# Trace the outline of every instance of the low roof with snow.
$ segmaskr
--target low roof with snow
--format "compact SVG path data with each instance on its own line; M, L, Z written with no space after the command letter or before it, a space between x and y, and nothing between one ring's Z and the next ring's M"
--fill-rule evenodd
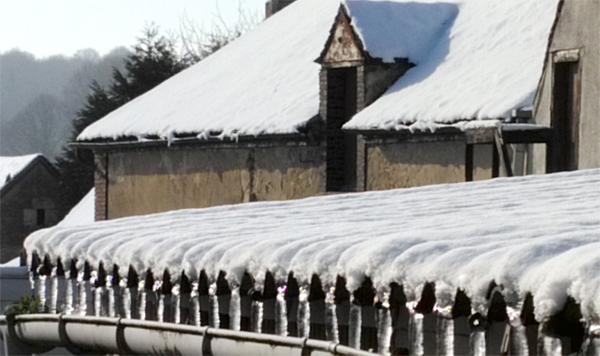
M22 172L37 158L43 156L40 154L29 154L31 155L17 156L0 156L0 191L10 181L14 179Z
M468 119L495 119L509 117L512 110L531 107L542 70L546 47L558 0L451 0L444 3L428 1L400 0L385 1L363 0L344 0L355 30L366 50L372 56L390 62L397 58L408 58L416 66L400 79L379 99L352 119L345 127L352 129L398 129L414 123L425 127ZM319 66L315 61L323 49L340 5L339 0L298 0L261 24L255 29L199 63L168 80L154 89L111 113L82 132L77 140L112 139L133 136L140 138L155 136L170 139L177 135L195 134L202 139L217 133L221 138L248 135L297 133L299 128L319 113Z
M120 273L126 274L130 265L142 274L150 268L160 276L165 268L175 277L185 271L190 278L197 278L202 269L214 280L221 269L230 281L239 283L245 270L261 281L268 269L283 284L291 270L300 282L308 283L313 273L318 274L326 286L334 285L337 274L346 277L350 291L359 287L366 274L379 290L384 289L391 281L403 284L409 298L417 298L419 289L425 282L435 282L438 300L452 300L457 287L465 290L475 304L484 302L490 280L502 285L508 302L513 304L528 292L533 293L538 319L551 315L561 309L569 295L581 303L583 315L599 317L600 310L600 169L575 172L376 192L345 194L292 201L251 203L203 209L187 210L98 222L86 226L56 227L35 232L27 238L24 245L29 254L36 252L68 266L72 259L77 259L80 269L86 260L93 266L120 266Z
M81 200L77 205L75 205L57 226L66 227L71 226L84 225L89 224L95 221L95 188L92 188Z

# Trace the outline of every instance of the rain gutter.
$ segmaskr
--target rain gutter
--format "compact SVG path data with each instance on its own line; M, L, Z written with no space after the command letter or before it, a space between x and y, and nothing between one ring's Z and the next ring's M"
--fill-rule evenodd
M10 317L0 316L0 336L3 340L0 354L9 355L39 353L48 351L56 347L62 347L75 354L166 355L306 355L374 356L375 354L327 341L282 336L185 325L119 318L89 317L58 314L32 314Z

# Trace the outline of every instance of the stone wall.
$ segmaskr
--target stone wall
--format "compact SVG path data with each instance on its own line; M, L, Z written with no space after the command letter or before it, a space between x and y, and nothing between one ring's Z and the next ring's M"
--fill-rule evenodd
M492 144L478 144L473 146L473 181L476 181L490 179L492 178L493 152L494 148Z
M439 141L437 142L408 142L386 143L369 143L367 150L367 190L379 190L414 187L435 184L465 182L465 155L466 145L464 141ZM483 173L478 172L476 176L480 177Z
M106 204L109 219L189 208L198 208L255 201L264 201L293 199L316 195L324 191L324 161L323 148L319 146L298 145L292 146L248 147L241 145L237 147L190 148L159 148L115 151L108 155ZM97 208L104 203L97 200Z

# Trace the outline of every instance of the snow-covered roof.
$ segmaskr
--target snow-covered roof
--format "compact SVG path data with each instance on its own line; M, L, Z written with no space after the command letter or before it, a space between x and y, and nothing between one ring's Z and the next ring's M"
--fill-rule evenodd
M531 106L542 70L546 46L558 0L455 0L442 3L430 1L398 0L386 1L364 0L344 0L356 31L369 54L389 62L398 57L406 57L417 66L410 70L378 100L353 118L345 127L355 129L388 129L401 128L416 121L423 127L433 127L432 122L449 123L465 119L495 119L509 117L512 110ZM319 113L319 65L314 61L323 50L340 4L339 0L298 0L261 24L255 29L199 63L168 80L151 91L116 110L83 131L77 140L114 139L125 136L158 136L169 139L178 134L197 134L201 139L216 133L222 138L249 135L297 133L299 127Z
M513 110L532 107L543 65L548 38L557 9L557 0L518 0L488 1L474 0L455 3L458 9L456 16L440 34L434 47L427 51L417 64L402 77L379 99L352 118L343 128L350 129L403 129L415 123L414 129L434 129L440 124L449 124L461 120L510 118Z
M463 288L476 304L483 305L490 280L502 285L508 302L513 303L528 292L534 294L537 318L551 315L562 308L569 294L580 302L585 316L600 315L600 169L575 172L376 192L354 193L281 202L264 202L181 211L98 222L87 226L57 227L35 232L26 239L25 248L29 253L48 254L55 260L60 257L65 265L76 257L80 267L86 260L96 267L102 260L105 266L120 265L120 273L127 273L129 264L142 274L149 268L161 275L163 269L169 269L173 277L183 272L195 279L203 269L213 279L221 269L230 281L239 282L246 269L260 281L268 269L283 283L291 270L300 282L307 283L316 272L326 285L333 285L337 274L347 277L349 290L357 289L366 274L380 290L392 282L402 283L409 297L415 299L424 282L435 282L439 303L451 300L457 288Z
M5 185L9 181L13 179L33 162L37 157L41 156L41 154L29 154L31 155L17 156L0 156L0 189L2 189Z
M95 188L92 188L76 206L72 208L62 221L58 223L58 226L65 227L83 225L89 224L95 222Z
M223 137L232 137L238 134L248 135L290 133L297 132L297 127L318 114L319 100L318 83L319 65L314 62L325 43L339 6L339 0L300 0L290 5L265 21L251 31L200 62L166 81L153 90L114 111L82 132L77 140L88 140L96 138L117 138L123 136L134 136L157 135L168 138L175 133L199 133L222 132Z

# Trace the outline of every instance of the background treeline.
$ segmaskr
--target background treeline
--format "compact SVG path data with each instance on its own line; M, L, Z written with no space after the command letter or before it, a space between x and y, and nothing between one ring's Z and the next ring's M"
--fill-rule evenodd
M69 211L93 187L95 166L91 152L68 145L88 126L129 101L153 88L170 77L210 55L257 24L257 20L247 17L241 13L238 23L234 27L215 26L208 32L189 21L183 23L181 33L177 36L162 36L155 25L148 26L130 49L118 48L103 57L91 49L79 51L73 57L55 56L45 59L37 59L30 54L16 49L0 55L0 155L7 156L41 153L54 163L59 172L62 199L60 209L63 214Z
M91 91L90 84L95 81L102 87L110 83L114 69L124 70L124 59L132 52L124 47L119 47L102 57L93 49L81 50L71 57L63 56L54 56L38 60L34 55L17 49L0 54L0 155L8 156L42 152L49 160L55 160L61 153L72 132L72 123L77 117L77 112L85 105L87 97Z

